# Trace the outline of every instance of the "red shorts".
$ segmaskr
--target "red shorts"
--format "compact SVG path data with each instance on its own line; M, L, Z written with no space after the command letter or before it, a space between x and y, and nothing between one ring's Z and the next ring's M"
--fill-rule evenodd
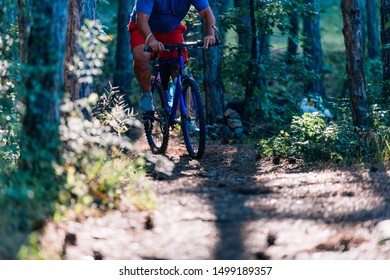
M163 33L153 32L154 37L159 41L165 44L177 44L185 41L184 40L183 33L188 29L184 24L180 24L176 29L169 33L165 34ZM128 26L128 30L130 33L130 44L132 49L139 45L145 44L145 39L140 33L135 23L131 21ZM157 55L159 59L169 59L178 57L178 51L167 51L165 52L161 52ZM185 64L188 62L188 53L186 49L182 52L183 54Z

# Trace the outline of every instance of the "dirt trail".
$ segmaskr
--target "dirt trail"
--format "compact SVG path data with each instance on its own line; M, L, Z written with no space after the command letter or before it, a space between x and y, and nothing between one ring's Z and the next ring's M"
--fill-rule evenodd
M82 222L69 221L58 226L49 225L43 240L44 246L51 250L61 250L65 259L290 259L390 259L390 242L378 242L390 237L388 222L377 223L390 218L390 173L385 170L374 172L360 171L315 170L300 163L283 160L278 164L267 158L259 160L254 149L209 143L204 159L199 162L188 159L183 143L171 143L167 155L176 165L172 176L155 176L153 187L157 194L157 209L152 213L138 211L126 203L117 211L110 212L99 218L90 218ZM136 144L143 150L148 150L145 141Z

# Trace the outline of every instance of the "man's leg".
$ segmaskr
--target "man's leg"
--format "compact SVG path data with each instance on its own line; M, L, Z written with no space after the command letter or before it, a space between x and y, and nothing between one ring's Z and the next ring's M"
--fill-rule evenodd
M143 44L137 46L133 48L134 72L142 91L142 94L140 104L140 110L146 112L150 111L154 111L153 101L152 97L150 84L151 80L151 72L149 63L151 54L143 50L144 46Z
M141 88L142 92L150 92L151 90L150 86L151 76L151 72L149 63L151 54L152 53L144 52L143 47L144 49L144 45L138 45L133 49L134 71L137 80Z

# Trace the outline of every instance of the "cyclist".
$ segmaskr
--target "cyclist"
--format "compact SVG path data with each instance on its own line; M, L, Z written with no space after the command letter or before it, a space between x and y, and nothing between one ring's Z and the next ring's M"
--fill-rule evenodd
M163 52L164 48L163 44L177 44L185 41L183 35L187 28L182 22L192 4L196 9L202 18L205 33L204 42L204 49L215 44L214 30L215 18L213 13L207 0L136 0L128 27L130 34L130 42L133 55L135 75L142 91L140 106L140 110L144 112L154 111L154 109L150 85L151 73L149 62L151 58L151 54L143 51L145 45L149 45L155 53L158 53L159 57L164 59L177 58L177 52ZM185 63L188 59L188 54L184 52Z

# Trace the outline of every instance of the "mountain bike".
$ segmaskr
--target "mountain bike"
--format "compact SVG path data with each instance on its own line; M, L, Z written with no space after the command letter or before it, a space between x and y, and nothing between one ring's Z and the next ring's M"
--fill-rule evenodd
M204 107L200 90L197 83L190 73L184 62L183 52L184 48L203 48L203 41L199 40L194 42L187 42L171 45L164 45L166 51L178 50L178 58L172 59L159 59L151 80L151 89L153 96L154 112L148 112L143 115L144 128L148 144L154 154L164 154L168 146L170 130L174 128L176 124L180 124L186 148L190 157L194 159L201 159L204 154L206 143L206 124ZM172 71L175 71L177 75L171 84L174 90L173 95L170 94L169 80L172 80ZM143 49L147 52L152 52L151 48L148 46ZM217 39L215 46L221 42ZM177 118L177 113L180 113L180 118Z

